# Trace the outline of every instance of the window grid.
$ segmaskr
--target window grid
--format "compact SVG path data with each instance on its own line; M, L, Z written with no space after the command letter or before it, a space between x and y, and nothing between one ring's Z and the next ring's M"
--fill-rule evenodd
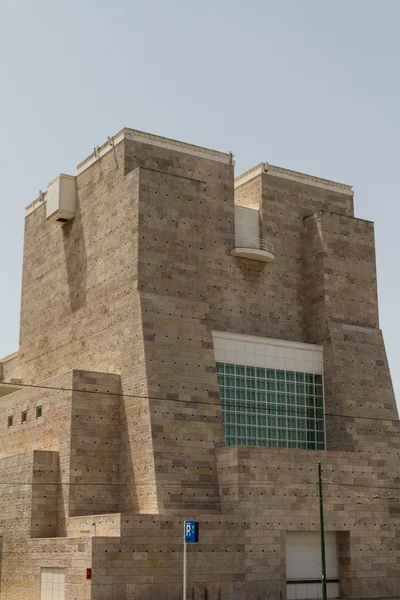
M322 375L318 374L264 368L217 362L217 373L223 418L226 445L249 445L288 448L325 450L324 400Z

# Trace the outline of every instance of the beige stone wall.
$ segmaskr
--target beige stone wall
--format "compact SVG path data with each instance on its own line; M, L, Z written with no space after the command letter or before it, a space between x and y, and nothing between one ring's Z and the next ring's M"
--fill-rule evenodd
M46 378L76 367L88 370L120 373L122 383L121 391L130 396L124 396L121 408L120 425L123 432L123 463L121 467L127 485L123 507L129 510L158 510L154 484L154 461L152 452L140 300L137 292L138 202L138 171L124 175L124 147L121 143L110 153L81 174L77 179L78 199L77 215L72 222L63 227L45 222L45 206L38 208L26 218L25 245L21 322L20 370L24 383L39 382ZM137 495L134 486L138 479L142 480L143 492ZM43 248L49 249L44 259ZM56 301L53 290L57 290Z
M91 596L90 584L85 579L86 568L92 565L92 548L91 539L71 539L55 537L56 533L57 505L60 485L53 486L52 482L59 481L58 453L36 451L1 458L0 463L0 477L2 485L0 487L0 534L2 538L0 598L7 600L31 600L40 598L40 571L41 567L62 568L66 570L67 586L65 600L89 600Z
M264 544L265 551L269 551L269 537L278 535L275 553L284 574L285 554L285 531L319 531L319 515L317 463L322 462L323 477L327 480L323 482L325 530L338 532L341 597L372 597L397 595L400 583L400 572L397 567L398 557L397 541L400 522L398 514L391 515L389 509L390 497L398 495L398 457L383 458L377 454L358 454L342 452L321 452L296 450L232 447L221 449L218 453L218 462L223 512L235 516L239 515L249 520L254 543ZM264 565L265 574L269 561L259 554L249 553L247 557L248 564L246 579L251 579L251 572L259 576L258 565ZM270 577L275 579L271 570Z
M43 382L43 388L33 388L27 387L3 397L0 404L0 457L29 452L35 450L60 451L70 434L70 402L73 379L71 372ZM36 406L42 406L42 415L41 419L36 418ZM27 423L21 424L21 416L23 411L27 411ZM8 428L8 416L13 416L13 428Z

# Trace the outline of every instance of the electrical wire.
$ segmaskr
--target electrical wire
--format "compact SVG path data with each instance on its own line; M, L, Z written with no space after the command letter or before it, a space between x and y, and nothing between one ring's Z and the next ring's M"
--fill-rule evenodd
M72 392L111 396L116 397L137 399L161 401L166 402L180 402L188 406L191 404L196 404L208 406L221 406L221 402L208 402L200 400L185 400L177 398L171 398L115 392L100 390L91 390L51 386L47 386L36 384L22 384L3 382L8 386L15 386L18 390L22 388L29 388L53 391ZM318 411L318 415L326 417L341 418L349 419L350 418L395 423L400 426L400 420L356 415L350 414L332 413L326 412L322 409L317 407L308 407L303 409L274 405L274 409L285 411L283 415L293 414L294 416L299 414L306 417L305 411ZM256 402L256 400L251 400L231 399L240 402ZM309 414L308 418L315 418Z

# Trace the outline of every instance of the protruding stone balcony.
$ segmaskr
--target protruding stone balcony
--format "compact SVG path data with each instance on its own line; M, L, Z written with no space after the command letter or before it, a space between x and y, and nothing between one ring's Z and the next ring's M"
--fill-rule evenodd
M269 263L274 261L274 249L273 245L270 241L263 239L253 239L237 237L235 239L235 244L230 253L232 256L256 260Z

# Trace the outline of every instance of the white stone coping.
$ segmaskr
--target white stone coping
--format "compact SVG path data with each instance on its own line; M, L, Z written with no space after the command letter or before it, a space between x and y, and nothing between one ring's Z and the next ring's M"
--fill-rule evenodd
M81 173L98 159L106 154L115 146L125 139L131 140L188 154L227 164L234 165L232 153L226 153L180 141L128 128L125 128L111 138L104 144L96 149L93 153L78 165L77 170L77 176Z
M290 180L309 185L353 196L354 193L351 185L341 183L298 172L272 165L266 162L267 163L260 163L251 169L238 176L235 180L235 189L264 173L283 179Z
M311 373L323 375L323 347L319 345L240 334L226 332L212 331L215 357L216 362L221 362L245 365Z
M5 363L14 359L18 357L18 351L15 352L10 354L4 357L5 358L0 358L0 363Z
M26 207L25 212L25 217L26 217L32 213L38 208L43 205L46 199L46 196L47 192L44 192L42 195L37 198L30 204Z

